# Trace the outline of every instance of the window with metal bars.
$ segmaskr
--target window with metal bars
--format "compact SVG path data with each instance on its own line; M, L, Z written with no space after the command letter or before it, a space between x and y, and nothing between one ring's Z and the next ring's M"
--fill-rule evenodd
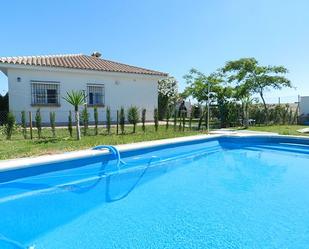
M94 85L91 84L87 85L87 91L88 101L88 105L103 106L105 101L104 90L104 85L98 85L100 84Z
M60 100L59 83L55 82L32 82L31 85L31 96L32 100L31 101L32 105L40 105L55 106L59 106L60 104Z

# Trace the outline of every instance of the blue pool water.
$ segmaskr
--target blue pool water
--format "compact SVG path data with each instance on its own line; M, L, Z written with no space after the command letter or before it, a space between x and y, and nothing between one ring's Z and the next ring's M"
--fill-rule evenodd
M224 138L179 144L122 153L122 157L125 164L120 171L116 170L116 162L111 155L86 160L34 168L28 170L0 173L0 249L19 248L16 243L22 246L33 246L37 249L67 249L88 248L92 249L115 248L251 248L309 248L309 142L304 140L281 138L253 138ZM7 242L7 238L15 243Z

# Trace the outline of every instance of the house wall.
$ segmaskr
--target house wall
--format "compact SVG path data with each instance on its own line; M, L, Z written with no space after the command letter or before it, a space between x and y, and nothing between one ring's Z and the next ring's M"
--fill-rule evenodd
M10 68L7 70L9 94L9 108L16 116L17 122L20 122L21 111L33 111L33 119L38 106L31 106L31 81L53 81L60 82L60 107L40 107L42 116L42 120L45 124L49 122L49 113L52 111L56 112L56 122L59 124L65 124L68 119L68 114L69 110L73 111L73 107L65 101L62 97L66 95L66 92L73 90L87 90L87 84L104 84L105 90L105 107L98 107L100 121L105 121L105 116L106 106L111 107L112 121L116 121L116 111L122 106L126 109L131 106L136 106L141 109L146 107L147 113L146 117L148 121L153 120L153 111L157 106L158 93L157 92L157 82L160 78L156 76L139 75L137 74L115 73L75 70L58 70L54 69L44 70L32 68L28 69L18 68ZM93 121L93 108L89 107L90 121ZM20 82L16 79L20 77Z
M309 113L309 96L301 96L300 99L300 106L299 104L300 111L300 115L308 115Z

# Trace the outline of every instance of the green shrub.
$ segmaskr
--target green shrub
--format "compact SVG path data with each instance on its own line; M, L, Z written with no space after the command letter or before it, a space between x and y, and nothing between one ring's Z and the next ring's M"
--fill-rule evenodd
M125 108L121 107L119 117L119 121L120 125L121 133L124 134L125 128L125 114L124 109Z
M55 112L50 112L50 123L52 134L55 139L56 136L55 121Z
M111 132L111 114L110 107L107 107L106 110L106 125L107 133L110 134Z
M96 106L95 106L93 110L94 110L94 120L95 128L94 126L95 134L96 135L98 135L98 110Z
M69 111L68 122L68 130L71 138L73 136L73 132L72 119L72 113L73 112Z
M2 132L6 137L7 140L10 140L12 136L13 132L16 128L15 121L15 117L12 112L9 112L7 116L6 123L7 124L3 125L2 130L3 128Z
M191 108L189 120L189 129L192 130L192 121L194 114L194 110L195 112L194 108Z
M171 115L171 111L169 107L166 109L165 115L166 123L166 130L168 130L169 126L169 120Z
M202 129L201 128L204 117L206 117L206 113L207 111L205 107L204 110L201 108L200 109L201 113L199 118L198 125L198 130Z
M27 139L27 133L26 118L26 113L27 112L23 111L21 113L21 120L22 132L24 139Z
M133 124L133 133L137 132L136 131L136 126L139 121L139 111L137 107L133 106L129 108L127 112L127 118L129 123L132 124Z
M174 119L174 131L176 131L177 123L177 110L175 106L175 108L173 117Z
M185 130L186 116L186 112L182 112L182 120L183 126L182 124L183 130L184 131Z
M146 120L146 109L143 109L142 112L142 129L144 133L146 130L145 124Z
M89 115L87 106L85 105L83 110L82 113L82 118L83 128L83 132L84 136L86 136L88 131L89 123Z
M36 112L35 119L35 125L37 129L38 135L39 140L41 138L42 126L42 119L40 109L39 107Z
M154 110L154 117L155 131L158 131L159 121L159 115L158 110L156 107Z

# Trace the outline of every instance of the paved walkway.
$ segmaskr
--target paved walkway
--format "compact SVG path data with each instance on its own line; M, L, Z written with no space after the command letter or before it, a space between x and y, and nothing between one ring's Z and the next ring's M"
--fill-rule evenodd
M259 135L263 134L268 135L278 135L278 133L269 132L255 131L247 130L245 129L241 130L237 130L233 129L223 128L224 129L211 130L210 133L211 134L231 135Z
M309 133L309 128L305 128L297 130L298 132L303 133Z

